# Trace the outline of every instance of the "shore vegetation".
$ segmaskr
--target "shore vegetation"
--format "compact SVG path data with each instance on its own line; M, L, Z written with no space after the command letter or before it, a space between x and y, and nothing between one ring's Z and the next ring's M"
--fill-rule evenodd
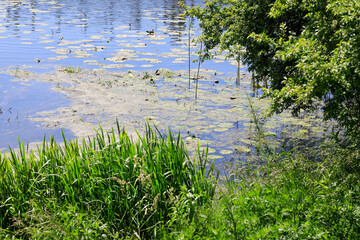
M134 140L120 127L110 133L101 130L93 137L82 141L65 139L64 145L57 144L53 138L39 146L35 153L22 142L18 150L13 150L0 156L0 235L1 239L258 239L262 238L283 239L358 239L360 235L360 193L359 150L344 146L333 140L324 145L317 162L297 152L276 153L268 150L269 146L258 146L265 148L262 154L265 164L259 165L239 164L224 178L218 179L212 163L207 160L206 152L197 151L193 158L189 157L184 143L180 137L169 132L163 134L148 125L145 135Z

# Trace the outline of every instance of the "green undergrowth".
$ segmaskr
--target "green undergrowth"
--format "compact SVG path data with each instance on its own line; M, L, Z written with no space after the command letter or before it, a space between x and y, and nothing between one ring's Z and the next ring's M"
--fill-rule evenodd
M122 128L108 133L101 130L93 137L81 142L75 140L59 145L52 139L38 147L36 153L30 152L24 144L20 144L20 149L1 156L0 169L0 239L236 239L360 239L360 152L356 145L342 147L339 142L324 143L316 161L301 153L275 153L261 134L261 122L257 122L258 148L266 163L260 165L240 164L227 176L225 181L218 181L214 176L213 164L208 163L206 154L199 151L193 158L189 157L184 144L179 135L175 137L171 132L163 134L147 125L146 134L133 141Z
M178 219L192 218L199 206L206 204L215 195L215 183L212 179L213 165L206 162L206 154L199 151L193 159L189 157L183 141L172 133L162 134L154 130L148 125L144 136L138 136L138 140L134 140L118 125L117 130L110 133L105 132L101 129L94 137L80 142L76 140L65 141L61 146L52 139L38 147L36 153L29 151L22 142L18 151L11 150L7 155L0 155L0 239L147 239L160 238L172 229L178 223Z
M249 166L245 166L230 176L219 192L217 199L199 210L192 220L185 220L181 227L175 235L177 239L360 239L360 151L356 148L341 148L336 145L331 148L327 148L321 162L310 161L298 154L279 154L268 157L268 162L260 168L253 169Z

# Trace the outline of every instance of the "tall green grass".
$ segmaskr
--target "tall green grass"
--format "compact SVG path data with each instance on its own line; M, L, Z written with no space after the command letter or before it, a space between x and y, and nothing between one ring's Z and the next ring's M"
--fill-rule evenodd
M214 165L207 163L206 154L199 151L194 158L190 158L180 135L174 136L170 131L165 135L147 125L145 136L138 135L138 140L133 140L119 125L110 134L100 129L95 136L86 140L66 140L64 135L64 142L61 146L53 138L39 146L36 152L30 151L22 142L18 151L11 150L7 155L0 155L0 238L8 238L12 236L28 239L69 239L78 238L82 239L107 238L151 239L160 237L171 230L177 223L179 216L191 219L199 206L207 203L215 193L215 184L212 178Z

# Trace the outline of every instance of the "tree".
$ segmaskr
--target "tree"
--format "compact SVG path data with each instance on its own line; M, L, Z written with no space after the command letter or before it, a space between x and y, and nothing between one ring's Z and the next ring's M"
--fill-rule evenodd
M352 0L210 0L205 2L205 7L194 7L186 9L186 14L199 18L202 31L201 40L204 44L205 55L210 55L212 49L219 46L221 50L246 49L241 58L249 67L249 71L255 71L258 77L267 78L271 81L271 87L267 92L272 98L271 112L280 112L286 109L291 109L296 116L303 109L313 109L322 108L325 119L335 119L346 131L349 135L360 137L360 2Z

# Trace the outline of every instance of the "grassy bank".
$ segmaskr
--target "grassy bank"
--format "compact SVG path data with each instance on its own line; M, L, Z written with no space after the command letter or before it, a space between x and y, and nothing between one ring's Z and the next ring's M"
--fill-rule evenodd
M224 239L360 239L360 154L356 146L343 148L337 143L333 143L324 148L320 157L322 162L311 161L298 154L270 154L264 157L267 163L257 168L248 165L240 166L224 182L218 183L214 180L212 166L206 161L206 155L199 152L194 159L190 159L181 138L170 133L163 135L147 126L146 134L135 141L130 138L124 130L119 128L110 134L100 131L92 138L82 142L74 141L65 141L63 148L52 139L37 148L37 154L26 154L26 146L22 145L17 154L13 151L5 156L1 156L0 167L0 239Z

